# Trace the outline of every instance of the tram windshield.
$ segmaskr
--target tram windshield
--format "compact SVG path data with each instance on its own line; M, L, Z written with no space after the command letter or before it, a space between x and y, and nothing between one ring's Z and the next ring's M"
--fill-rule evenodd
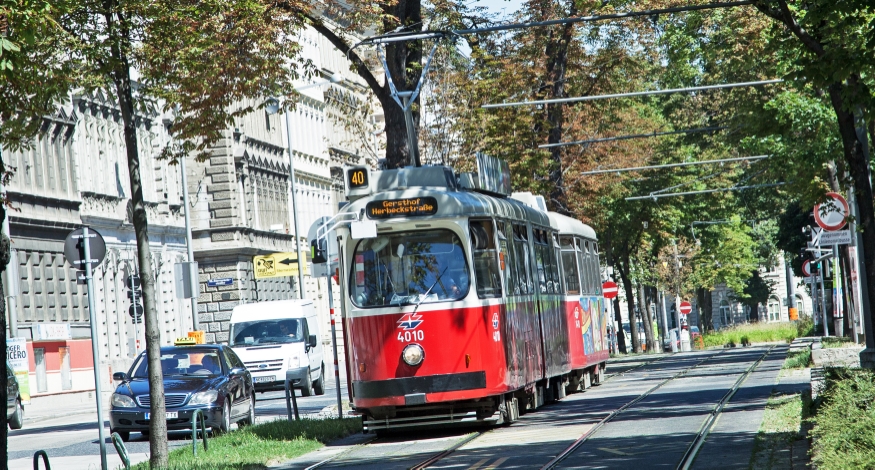
M349 281L350 298L357 307L380 307L457 300L466 296L470 286L469 273L461 240L450 230L428 230L381 235L375 238L361 240L355 250Z

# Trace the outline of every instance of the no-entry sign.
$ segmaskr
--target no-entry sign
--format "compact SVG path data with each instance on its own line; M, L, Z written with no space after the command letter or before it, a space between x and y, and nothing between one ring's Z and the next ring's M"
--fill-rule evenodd
M616 283L611 281L607 281L603 283L603 294L604 298L611 299L617 297L618 293L618 287Z
M680 313L686 315L692 312L692 306L690 302L686 301L681 301L679 309Z
M845 198L839 194L834 192L827 193L825 202L814 206L814 217L817 224L826 231L836 231L841 229L846 225L849 212L849 205Z

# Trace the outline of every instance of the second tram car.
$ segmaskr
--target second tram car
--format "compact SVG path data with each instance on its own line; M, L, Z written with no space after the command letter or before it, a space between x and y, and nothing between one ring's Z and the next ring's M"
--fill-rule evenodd
M465 422L512 422L522 413L598 380L608 357L605 313L602 305L595 231L578 221L532 206L532 196L510 197L506 167L491 181L481 165L480 177L469 174L455 175L451 169L440 166L380 171L352 168L346 171L347 195L350 201L341 211L376 222L377 237L354 239L349 228L338 228L341 295L350 395L354 408L364 415L365 430L382 430Z

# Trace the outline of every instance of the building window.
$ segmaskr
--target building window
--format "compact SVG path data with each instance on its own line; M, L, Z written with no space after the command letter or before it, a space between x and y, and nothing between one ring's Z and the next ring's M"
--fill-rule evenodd
M727 326L731 323L731 319L730 306L728 301L724 299L720 303L720 314L721 322L723 326Z
M768 321L781 321L781 307L780 300L774 296L770 296L768 302Z

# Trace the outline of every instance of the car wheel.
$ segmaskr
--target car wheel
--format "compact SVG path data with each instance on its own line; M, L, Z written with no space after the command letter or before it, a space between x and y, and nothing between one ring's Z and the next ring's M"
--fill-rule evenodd
M230 416L231 412L230 407L230 397L226 397L222 412L221 423L217 431L221 434L227 433L230 429Z
M321 369L320 376L318 380L313 383L313 388L316 395L325 395L325 389L324 385L325 381L325 368L323 363Z
M130 437L130 433L129 431L111 431L111 435L113 432L117 434L118 434L122 442L128 442Z
M313 385L312 380L310 376L310 371L308 368L306 375L305 381L303 385L302 392L302 397L308 397L312 395L312 391Z
M16 399L15 406L15 411L9 421L9 428L14 430L21 429L23 425L24 415L24 410L20 399Z
M255 402L255 397L254 393L250 395L250 399L249 410L246 417L238 422L238 426L246 426L251 425L255 423L255 410L254 406Z

